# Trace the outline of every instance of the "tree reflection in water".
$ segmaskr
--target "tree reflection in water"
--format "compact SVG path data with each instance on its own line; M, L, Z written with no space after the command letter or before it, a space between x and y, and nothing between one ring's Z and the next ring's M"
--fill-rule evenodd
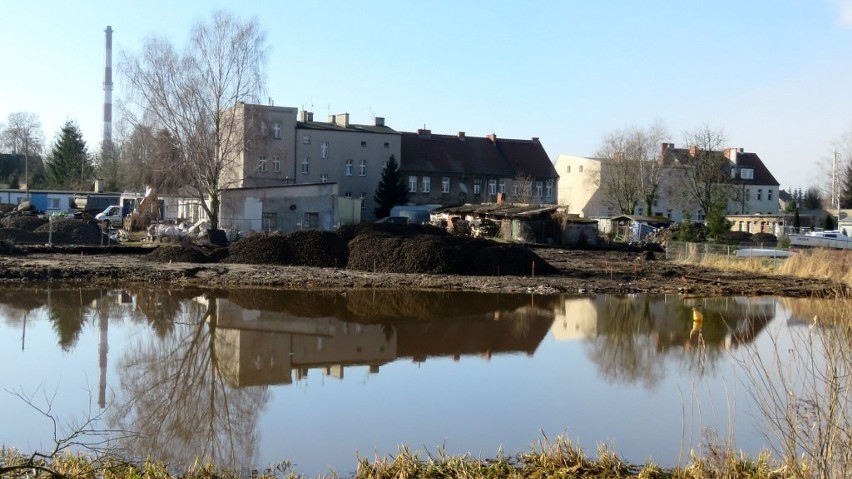
M607 296L595 300L598 317L596 335L587 341L588 357L598 366L601 377L612 383L640 384L653 390L665 376L666 358L674 358L683 367L700 377L716 369L726 350L752 341L771 319L772 302L765 304L730 298L691 300L644 296ZM692 306L701 303L704 320L698 331L694 331Z
M136 436L121 446L129 451L145 451L153 457L174 465L191 464L195 459L233 467L252 463L256 449L258 415L270 398L266 386L236 389L229 386L221 373L217 345L217 324L216 303L199 297L197 301L183 301L173 320L170 334L128 348L120 362L121 382L109 419L110 427L137 432ZM155 323L158 332L163 332L161 316Z

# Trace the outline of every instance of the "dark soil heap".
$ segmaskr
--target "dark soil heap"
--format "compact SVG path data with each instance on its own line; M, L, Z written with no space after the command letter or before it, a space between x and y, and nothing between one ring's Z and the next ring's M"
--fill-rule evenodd
M227 248L210 247L206 248L184 241L173 245L163 245L158 247L146 255L145 259L149 261L165 263L177 262L198 263L215 263L227 256Z
M295 261L293 250L285 235L278 233L259 233L237 240L228 246L229 256L223 261L229 263L258 264L285 265L292 265Z
M40 233L44 234L46 239L49 234L53 243L67 243L81 245L97 245L109 243L108 239L104 236L99 226L94 222L89 222L77 219L70 218L66 219L56 220L43 224L34 230L35 233Z

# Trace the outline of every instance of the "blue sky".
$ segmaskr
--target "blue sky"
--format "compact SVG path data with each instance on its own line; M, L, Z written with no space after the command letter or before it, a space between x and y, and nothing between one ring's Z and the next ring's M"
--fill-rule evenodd
M67 118L76 121L93 152L102 139L104 28L113 26L114 103L119 103L126 92L117 68L121 52L138 52L146 36L161 35L182 47L194 22L208 20L213 10L222 9L244 18L257 17L272 47L267 67L267 93L277 105L312 110L318 120L335 113L349 112L354 123L370 123L375 115L385 117L388 126L404 132L426 127L437 133L526 138L538 136L553 161L559 154L594 155L606 132L661 121L669 128L671 141L682 146L682 132L705 125L724 131L728 145L758 153L784 188L816 184L819 179L817 163L833 156L834 141L852 129L852 0L718 0L702 2L675 0L500 1L287 1L35 1L4 4L0 40L3 68L0 77L0 122L18 110L39 114L48 145Z

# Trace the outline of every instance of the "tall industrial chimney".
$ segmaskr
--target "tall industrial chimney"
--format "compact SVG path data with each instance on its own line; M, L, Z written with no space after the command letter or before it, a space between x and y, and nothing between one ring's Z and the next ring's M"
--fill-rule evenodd
M108 148L112 146L112 91L113 87L112 76L112 30L111 26L107 26L105 31L106 35L105 52L104 95L104 122L103 139L104 147Z

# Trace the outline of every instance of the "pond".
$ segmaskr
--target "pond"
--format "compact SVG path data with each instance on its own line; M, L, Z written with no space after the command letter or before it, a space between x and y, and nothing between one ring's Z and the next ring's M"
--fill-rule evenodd
M744 351L777 349L789 330L807 330L811 309L795 300L772 298L689 299L678 296L558 296L370 290L340 292L247 290L52 288L23 286L0 288L0 359L3 365L1 444L27 452L53 450L54 440L84 430L75 442L111 448L129 458L154 458L175 465L191 463L197 457L228 467L267 467L288 459L299 474L352 473L358 457L393 456L403 444L417 451L490 457L527 451L536 442L562 434L594 456L601 442L630 462L675 465L711 441L732 441L736 448L754 455L767 446L742 368ZM109 445L98 443L102 433L113 437ZM694 305L704 321L695 321Z

